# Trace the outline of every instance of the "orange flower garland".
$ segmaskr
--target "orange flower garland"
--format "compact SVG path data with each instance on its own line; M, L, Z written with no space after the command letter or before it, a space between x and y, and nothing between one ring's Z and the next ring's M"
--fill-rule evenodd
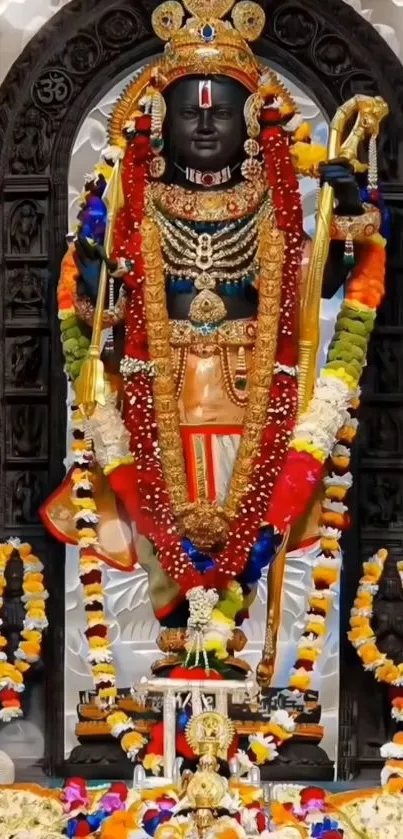
M399 727L403 722L403 664L397 664L378 648L377 641L371 625L373 614L374 601L379 590L379 584L388 555L387 550L381 550L363 565L364 575L361 579L350 618L350 627L349 638L356 650L363 664L365 670L373 672L377 681L385 683L389 689L389 697L391 701L391 717ZM391 776L403 777L403 732L399 729L391 741L384 744L380 749L381 755L386 761L381 777L382 785L385 786ZM403 583L403 563L399 562L397 567Z
M25 689L24 676L29 670L32 664L39 660L41 654L42 634L48 625L45 610L45 602L48 596L43 583L42 564L38 558L32 554L32 549L30 545L16 539L0 545L0 608L4 602L3 598L6 587L6 578L5 574L8 563L17 552L23 564L23 599L25 610L25 617L20 641L12 663L8 660L7 647L7 640L4 635L0 633L0 721L7 722L23 715L21 704L21 695Z
M357 651L365 669L373 672L377 681L384 682L390 686L403 686L403 664L397 665L383 653L379 651L374 633L371 626L374 600L379 588L379 583L388 555L387 550L381 550L363 565L364 575L361 579L352 611L351 610L349 639Z

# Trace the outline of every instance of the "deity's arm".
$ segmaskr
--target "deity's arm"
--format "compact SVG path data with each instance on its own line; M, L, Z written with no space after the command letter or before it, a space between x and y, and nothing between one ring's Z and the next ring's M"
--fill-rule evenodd
M322 298L327 299L331 299L346 282L350 269L344 262L344 242L338 241L331 241L329 255L324 272L322 290ZM304 287L307 278L310 259L312 254L313 244L311 239L307 238L304 245L301 263L301 286Z
M102 259L100 252L89 245L86 256L84 242L81 238L78 242L71 244L62 262L60 278L58 288L59 314L61 322L62 341L66 364L66 371L73 382L78 375L84 358L89 347ZM122 332L125 314L125 296L123 286L114 281L114 304L108 300L104 310L103 328L114 328L114 350L108 357L108 372L117 372L122 352ZM117 263L110 263L111 270L117 270Z
M105 310L105 328L114 327L114 350L103 355L105 382L105 405L98 404L87 425L92 441L93 459L91 469L91 480L95 506L105 522L113 522L113 537L107 539L108 527L105 531L105 539L102 531L97 535L91 528L92 518L82 531L75 526L76 503L75 492L80 483L80 474L84 469L83 481L88 481L89 474L87 463L82 457L86 424L82 412L77 410L75 396L72 401L73 465L61 487L41 508L41 516L55 537L68 544L77 543L81 547L91 546L97 556L114 567L131 571L136 561L135 550L119 518L114 495L115 470L122 481L122 471L118 466L131 470L130 477L131 497L136 495L135 478L128 434L121 415L122 378L118 370L123 353L123 306L120 318L111 319L111 311ZM88 275L85 284L75 244L71 244L62 262L60 279L57 290L62 343L65 360L65 368L73 393L91 342L94 305L89 293ZM94 284L93 291L95 296L98 280L94 273ZM69 511L70 515L65 515L62 511Z

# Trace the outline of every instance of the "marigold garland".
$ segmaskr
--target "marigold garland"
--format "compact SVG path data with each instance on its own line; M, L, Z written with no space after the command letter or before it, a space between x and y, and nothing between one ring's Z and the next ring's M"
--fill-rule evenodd
M349 639L357 651L365 670L372 671L377 681L384 682L390 686L403 687L403 664L397 665L378 649L377 642L371 625L374 601L379 589L379 584L388 555L387 550L380 550L368 561L364 563L363 568L364 574L360 581L350 618L350 626Z
M401 728L403 721L403 664L397 664L384 653L379 650L376 637L372 628L372 621L374 613L374 602L379 590L379 585L389 553L385 550L379 550L370 560L364 563L363 568L364 574L360 581L353 607L351 611L349 639L357 651L365 670L373 672L376 680L385 683L389 689L389 698L391 702L391 717L399 729L391 741L384 744L380 750L381 756L386 762L381 774L381 782L384 787L392 777L401 779L403 775L403 732ZM403 586L403 562L399 561L397 566Z
M11 539L8 543L0 544L0 610L3 606L3 599L6 586L6 567L16 552L23 563L23 593L22 600L24 604L25 614L21 636L13 661L8 661L7 646L7 640L4 635L0 633L0 721L7 722L23 715L21 703L21 695L25 688L24 678L31 666L40 659L43 633L48 625L45 609L45 604L48 594L44 586L43 566L38 557L33 555L31 546L27 543L21 543L16 539ZM0 626L4 623L0 619Z

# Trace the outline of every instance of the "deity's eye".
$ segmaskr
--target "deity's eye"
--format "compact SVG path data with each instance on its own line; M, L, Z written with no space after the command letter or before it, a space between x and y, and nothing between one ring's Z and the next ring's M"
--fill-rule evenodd
M232 111L229 107L223 106L217 106L214 110L215 116L216 116L220 119L228 119L232 118Z
M197 117L198 115L198 110L196 107L188 106L184 106L180 111L180 116L184 118L185 119L193 119Z

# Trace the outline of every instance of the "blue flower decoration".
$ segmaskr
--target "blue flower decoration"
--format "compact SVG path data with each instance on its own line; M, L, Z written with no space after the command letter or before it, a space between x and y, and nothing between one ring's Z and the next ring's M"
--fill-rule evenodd
M275 558L280 539L279 535L276 535L271 527L263 527L260 531L259 537L250 552L248 562L240 578L240 583L251 587L257 583L261 576L263 569L270 566Z
M82 235L93 240L99 244L103 244L105 233L107 214L107 208L101 199L91 194L88 198L84 207L79 214L78 219L81 224L81 231Z
M187 725L192 715L191 705L190 705L185 708L180 709L177 718L177 728L179 732L184 733Z
M326 839L327 833L334 831L339 833L340 837L344 837L344 831L340 827L339 822L330 818L326 817L322 823L318 823L313 826L311 835L313 839Z
M189 557L194 568L200 573L205 573L215 568L215 562L211 557L199 551L189 539L185 538L182 542L182 546Z

